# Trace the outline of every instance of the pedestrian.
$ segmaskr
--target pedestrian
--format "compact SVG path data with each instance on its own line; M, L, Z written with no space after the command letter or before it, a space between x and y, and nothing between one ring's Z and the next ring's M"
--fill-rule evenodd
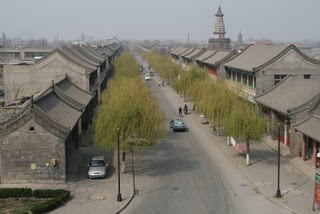
M159 79L159 83L158 81L159 84L159 88L161 85L161 81Z
M181 105L178 109L179 115L182 116L182 108Z
M186 104L185 103L184 109L184 113L187 114L188 114L188 108Z
M162 80L162 85L164 88L164 80Z

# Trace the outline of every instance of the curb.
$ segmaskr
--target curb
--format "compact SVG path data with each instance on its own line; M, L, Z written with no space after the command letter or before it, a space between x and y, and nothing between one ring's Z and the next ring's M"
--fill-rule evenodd
M120 209L120 210L115 213L115 214L119 214L120 213L125 209L127 208L130 203L131 203L134 198L135 194L133 192L133 194L129 200L124 206L124 207Z

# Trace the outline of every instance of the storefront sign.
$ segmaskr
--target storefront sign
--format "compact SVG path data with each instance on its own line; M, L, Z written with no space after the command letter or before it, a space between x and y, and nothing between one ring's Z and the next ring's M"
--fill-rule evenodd
M313 209L314 212L315 209L315 204L316 202L319 206L320 204L320 173L316 172L315 178L314 193Z

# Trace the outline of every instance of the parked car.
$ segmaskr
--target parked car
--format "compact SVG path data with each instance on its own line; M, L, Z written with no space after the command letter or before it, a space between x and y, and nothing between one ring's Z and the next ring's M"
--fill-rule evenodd
M208 124L209 122L206 116L202 115L199 116L199 117L201 124Z
M173 118L170 122L170 128L174 129L172 130L175 131L186 131L186 127L185 123L182 119L176 118L174 120Z
M155 75L153 71L150 71L150 76L154 76Z
M91 178L103 178L107 176L108 166L107 162L106 161L106 157L104 156L96 156L98 157L93 157L88 165L89 169L88 170L88 177Z
M150 74L145 74L145 80L151 80L151 78Z

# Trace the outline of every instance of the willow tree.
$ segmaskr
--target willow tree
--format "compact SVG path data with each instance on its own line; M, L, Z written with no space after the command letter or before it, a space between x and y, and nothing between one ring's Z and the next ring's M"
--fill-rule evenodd
M179 92L183 92L185 100L189 97L190 99L190 94L192 94L192 88L196 81L199 80L204 80L208 78L208 74L202 69L198 66L194 66L196 65L192 66L191 65L190 69L186 70L182 72L179 80L178 81L179 88L181 91Z
M139 78L118 77L110 81L108 89L106 91L102 96L102 104L98 112L95 122L95 137L97 144L102 147L115 148L118 131L122 137L122 150L128 150L128 141L134 132L141 140L138 146L147 147L154 144L158 140L163 138L164 134L164 125L163 123L164 119L158 103L150 93L144 82Z
M254 105L249 103L241 98L239 98L240 102L238 102L236 106L233 106L227 125L227 133L228 135L240 140L244 140L246 144L246 165L248 166L250 163L250 143L256 141L261 140L262 137L265 130L265 123L263 119L259 113L258 107L254 106Z
M164 135L164 119L157 101L151 94L147 86L140 76L138 70L139 66L136 66L133 58L125 54L122 59L122 55L120 56L120 60L115 63L115 77L109 81L108 86L104 93L102 93L101 99L102 103L95 118L94 123L95 134L94 136L96 144L100 147L115 149L120 138L123 155L123 159L125 160L125 154L130 147L130 139L134 133L137 137L135 145L142 148L148 147L154 144L159 140L163 139ZM133 75L137 71L137 75Z

